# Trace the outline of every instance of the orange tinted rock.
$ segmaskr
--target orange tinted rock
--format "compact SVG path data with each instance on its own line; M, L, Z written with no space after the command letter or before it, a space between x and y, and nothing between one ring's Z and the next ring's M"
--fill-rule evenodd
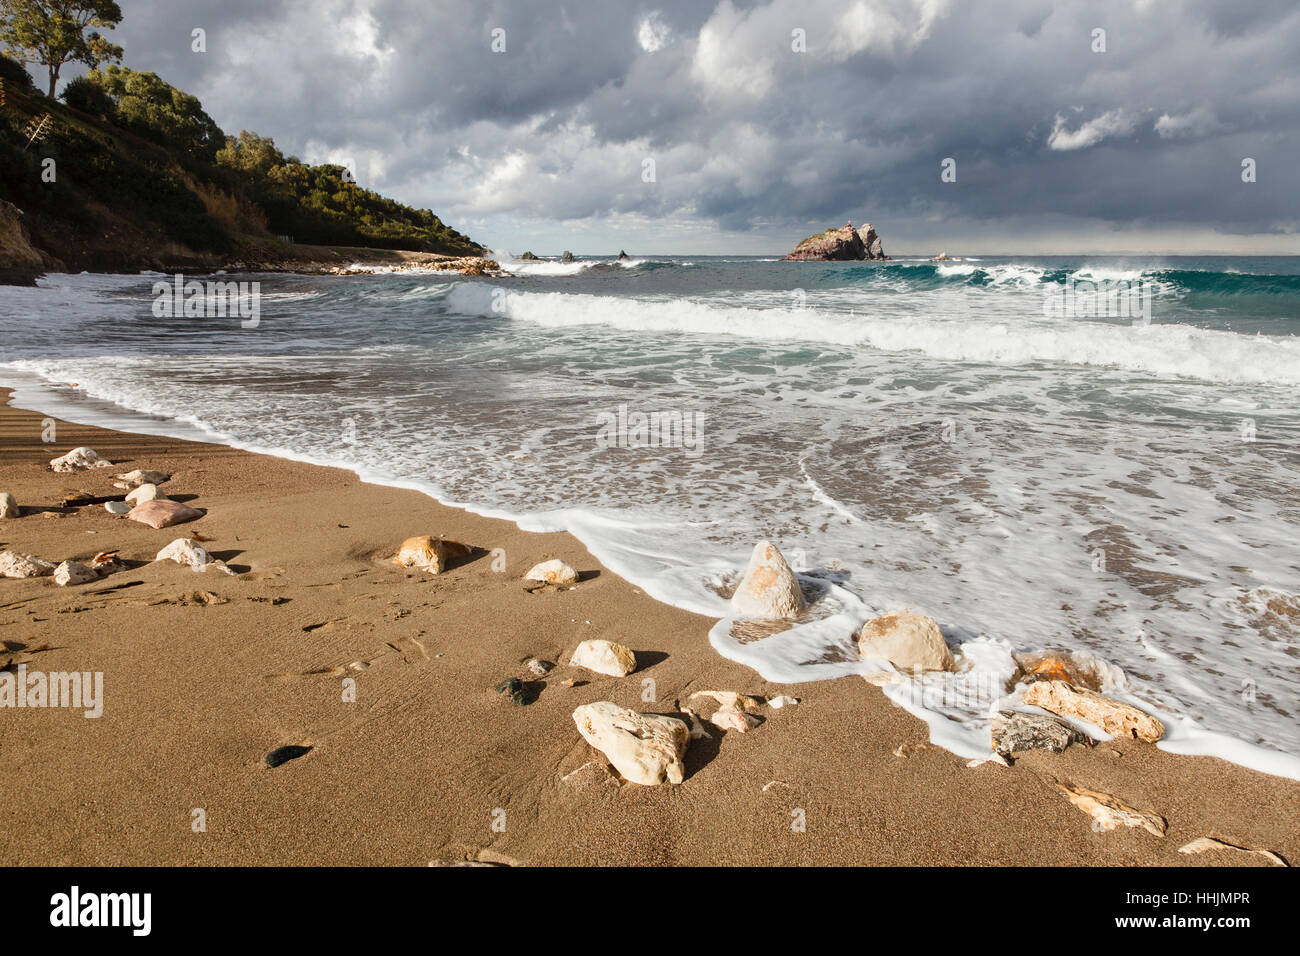
M1053 680L1032 684L1024 693L1024 702L1056 714L1088 722L1100 727L1111 736L1134 738L1149 742L1156 742L1164 735L1164 725L1157 719L1132 706L1106 697L1088 689L1074 687L1065 681Z
M401 545L393 563L403 567L412 567L438 574L446 570L452 560L473 555L473 547L457 542L425 535L406 539Z

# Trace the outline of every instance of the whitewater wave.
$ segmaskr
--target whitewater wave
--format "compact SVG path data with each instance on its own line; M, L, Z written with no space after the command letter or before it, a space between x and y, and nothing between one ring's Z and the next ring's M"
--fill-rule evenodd
M632 269L645 265L648 260L640 258L616 259L586 259L567 262L546 259L528 260L516 259L505 253L494 253L494 257L506 272L520 276L570 276L579 274L591 269L617 267L627 269Z
M1022 364L1043 362L1102 367L1228 384L1300 385L1300 338L1245 334L1178 325L1132 326L1069 318L1047 319L1039 309L1026 309L1024 316L1005 320L964 317L893 316L886 318L847 312L812 309L735 307L677 298L649 299L552 292L503 292L493 285L461 283L446 296L449 309L465 314L495 316L556 328L598 325L639 332L736 336L766 341L823 343L846 347L865 347L894 352L916 351L937 359L968 362Z

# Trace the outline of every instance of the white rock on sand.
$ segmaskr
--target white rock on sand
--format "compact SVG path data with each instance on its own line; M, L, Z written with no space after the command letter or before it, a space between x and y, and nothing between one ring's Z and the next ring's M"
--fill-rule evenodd
M155 562L169 560L181 565L189 567L198 572L204 572L210 567L215 567L230 575L235 574L223 562L212 557L192 539L183 538L174 540L157 554Z
M768 700L767 705L774 709L781 709L787 706L793 706L800 703L800 699L786 695L779 695Z
M713 700L720 709L742 710L749 713L759 713L764 699L755 696L745 695L730 691L721 691L705 690L693 693L689 699L693 700L701 697Z
M1249 855L1256 855L1268 861L1271 866L1289 867L1288 863L1277 854L1269 850L1248 848L1225 842L1216 838L1207 836L1198 838L1179 847L1178 852L1185 855L1194 855L1214 851L1226 851L1232 853L1243 853Z
M722 707L717 710L708 718L709 722L719 729L725 731L733 730L740 733L744 733L756 727L762 722L762 719L731 707Z
M148 484L159 485L169 480L170 476L163 472L151 470L137 470L127 473L113 476L133 488L138 488Z
M49 465L53 471L63 473L75 472L99 468L111 467L113 463L98 455L94 450L83 446L74 449L65 455L50 461Z
M554 559L536 565L527 572L525 580L537 581L555 585L576 584L579 578L578 572L572 567L560 559Z
M105 502L104 507L107 512L114 515L126 515L132 510L132 506L125 502L113 501Z
M662 783L680 784L684 778L682 759L689 746L691 738L688 726L680 720L672 717L637 713L606 700L577 707L572 716L581 736L594 748L601 752L624 778L633 783L650 786Z
M1164 734L1164 726L1162 722L1130 705L1119 702L1087 689L1076 687L1064 681L1055 680L1036 682L1027 689L1023 699L1026 704L1036 706L1055 714L1080 720L1096 725L1112 736L1134 738L1148 742L1158 741Z
M145 483L137 486L125 496L125 501L131 505L137 505L154 500L168 500L159 491L156 483Z
M20 514L20 510L16 500L11 493L5 492L0 494L0 519L18 518Z
M864 625L857 638L860 654L865 659L885 659L901 670L948 671L954 669L954 659L945 642L939 626L932 618L912 613L896 613L875 618Z
M392 562L398 566L421 569L434 574L441 574L446 569L451 559L471 556L474 548L461 543L426 535L407 538L401 545Z
M1167 824L1163 817L1151 812L1140 810L1126 804L1109 794L1077 786L1055 783L1056 788L1073 804L1092 818L1094 829L1101 831L1112 831L1120 827L1139 827L1156 836L1163 837L1167 829Z
M798 580L779 550L770 541L760 541L754 548L747 568L731 600L732 607L739 615L771 619L793 619L803 612L805 603Z
M0 555L0 576L11 578L24 578L48 576L54 573L55 565L38 557L28 554L10 551L2 551Z
M690 722L690 735L692 739L712 739L711 736L703 726L697 713L689 707L680 707L682 713L686 714Z
M62 587L87 583L98 579L97 573L89 567L82 563L68 560L60 563L53 574L56 584Z
M607 640L591 639L580 643L571 656L569 665L581 667L609 676L620 677L630 674L637 668L634 652L624 646Z

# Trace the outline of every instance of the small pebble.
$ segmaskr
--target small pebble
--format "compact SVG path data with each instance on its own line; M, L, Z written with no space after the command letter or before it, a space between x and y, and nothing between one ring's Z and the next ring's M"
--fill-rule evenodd
M543 677L554 668L554 663L540 659L532 659L527 662L527 666L530 672L536 676Z
M128 513L132 510L132 506L125 502L113 501L105 502L105 510L111 514L118 515L124 515Z

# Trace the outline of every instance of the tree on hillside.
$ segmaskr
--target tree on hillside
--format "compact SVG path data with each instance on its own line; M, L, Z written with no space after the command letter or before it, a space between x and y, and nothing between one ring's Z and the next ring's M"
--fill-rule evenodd
M110 65L105 71L92 70L84 78L85 84L75 81L67 86L64 97L70 105L103 103L87 94L86 83L97 87L112 104L114 117L119 124L163 144L183 150L192 156L212 161L226 142L225 134L203 109L199 99L172 86L151 72L143 72Z
M70 62L84 63L93 69L105 62L122 60L122 48L111 43L93 28L113 29L122 19L121 7L113 0L0 0L0 43L17 58L25 62L35 62L47 67L49 79L49 96L53 99L62 66Z
M225 146L216 153L216 162L258 180L265 178L273 168L285 165L286 159L271 137L263 137L254 132L242 130L238 138L226 137Z

